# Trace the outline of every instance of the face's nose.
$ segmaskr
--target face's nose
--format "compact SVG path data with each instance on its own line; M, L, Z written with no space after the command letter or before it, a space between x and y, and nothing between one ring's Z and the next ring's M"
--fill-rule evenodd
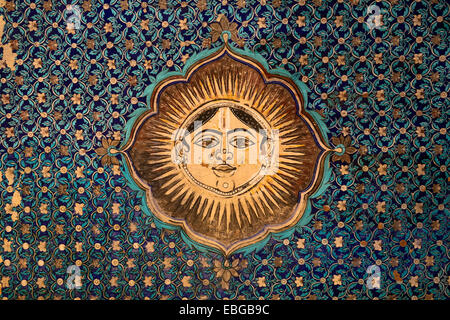
M225 162L229 161L233 159L233 155L231 151L225 147L221 148L219 148L216 150L215 157L216 155L216 160L220 161Z

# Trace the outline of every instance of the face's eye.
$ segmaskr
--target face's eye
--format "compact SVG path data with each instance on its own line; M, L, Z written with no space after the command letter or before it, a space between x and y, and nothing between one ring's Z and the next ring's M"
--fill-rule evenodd
M253 145L255 143L247 137L243 136L238 136L231 139L230 144L234 147L240 149L248 148L248 147Z
M207 149L215 147L217 144L218 146L219 141L218 139L212 136L202 136L194 142L194 144L202 147L203 148L207 148Z

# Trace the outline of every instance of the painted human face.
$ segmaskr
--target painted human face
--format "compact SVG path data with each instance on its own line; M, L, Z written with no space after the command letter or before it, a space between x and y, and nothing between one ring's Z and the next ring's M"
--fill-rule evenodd
M266 143L264 143L264 137L259 130L255 130L235 116L229 107L220 107L212 118L203 123L196 123L194 130L185 137L185 142L189 144L189 151L187 155L186 171L191 175L194 180L214 191L227 194L232 193L246 187L253 179L259 175L262 165L260 159L260 155L266 152Z

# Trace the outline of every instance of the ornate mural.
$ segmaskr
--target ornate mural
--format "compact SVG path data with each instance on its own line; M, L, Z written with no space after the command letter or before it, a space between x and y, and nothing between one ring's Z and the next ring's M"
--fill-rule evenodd
M10 299L449 299L448 181L449 3L440 0L340 1L236 0L210 1L136 0L0 1L0 298Z
M184 75L170 77L148 92L151 107L138 118L130 135L132 140L122 149L129 150L130 157L126 160L135 168L132 174L137 183L147 189L147 202L151 211L162 221L183 227L183 231L192 239L228 254L235 250L265 238L269 232L285 230L298 222L305 210L308 195L319 187L323 174L323 162L325 151L331 150L324 144L312 117L304 116L304 100L299 88L289 78L271 75L258 63L236 53L227 45L194 64Z

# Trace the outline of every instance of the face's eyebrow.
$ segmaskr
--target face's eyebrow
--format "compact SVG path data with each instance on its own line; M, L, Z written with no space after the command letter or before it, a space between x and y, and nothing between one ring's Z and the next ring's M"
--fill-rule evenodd
M228 134L238 132L243 131L247 133L248 133L254 137L256 136L249 130L244 128L237 128L235 129L230 130L229 129Z
M194 140L198 135L202 135L206 133L211 133L219 135L223 134L220 131L212 129L205 129L199 132L194 135Z

